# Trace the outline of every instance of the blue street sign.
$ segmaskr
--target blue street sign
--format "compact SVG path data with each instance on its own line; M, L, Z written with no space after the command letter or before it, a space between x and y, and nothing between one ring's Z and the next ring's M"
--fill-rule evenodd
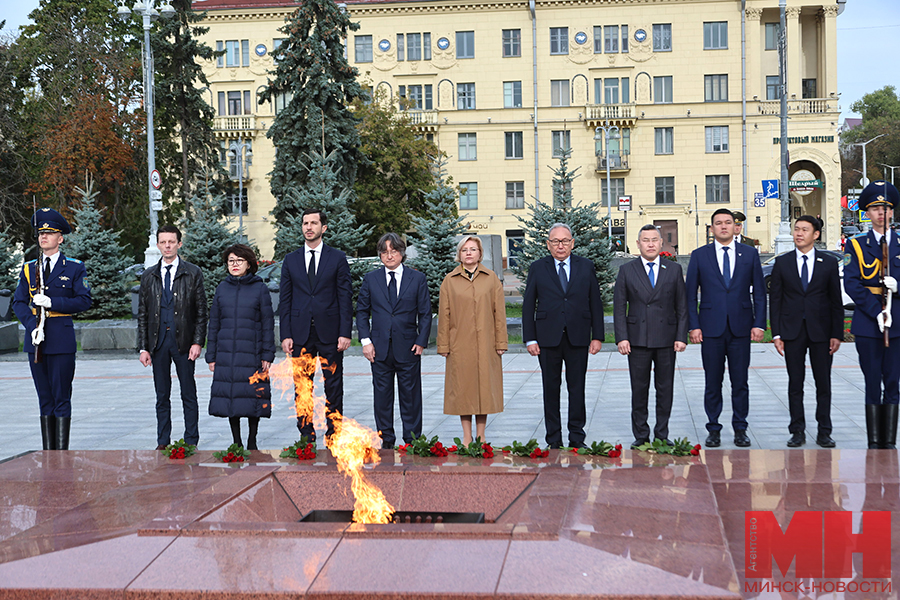
M766 198L777 198L779 194L779 181L776 179L772 180L763 180L762 184L764 196Z
M766 203L764 195L760 192L756 192L754 195L754 208L764 208Z
M858 197L849 197L848 200L848 208L852 211L857 211L858 209Z

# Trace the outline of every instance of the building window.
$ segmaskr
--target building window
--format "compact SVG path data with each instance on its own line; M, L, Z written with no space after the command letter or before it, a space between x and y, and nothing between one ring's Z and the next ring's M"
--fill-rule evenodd
M460 205L460 209L465 210L476 210L478 207L478 202L477 183L473 182L469 182L467 183L461 183L459 197Z
M599 54L603 52L603 47L602 26L594 26L593 31L593 49L595 54Z
M619 53L619 27L615 25L609 25L605 26L604 45L604 53Z
M765 23L765 50L777 50L780 36L780 23Z
M502 31L502 57L521 57L521 29L506 29Z
M552 158L559 158L563 156L564 152L571 148L570 139L570 131L566 130L560 131L552 131Z
M524 208L524 181L517 181L515 182L506 182L506 209L520 209Z
M475 83L461 83L457 85L457 108L460 110L473 110L476 108L475 95Z
M706 177L706 199L707 203L727 203L730 201L729 190L729 175L712 175Z
M412 61L418 61L422 59L422 34L418 33L410 33L406 35L407 60Z
M569 106L570 102L569 85L569 80L551 80L551 106Z
M396 53L398 61L405 61L405 38L404 34L397 34L396 39Z
M404 108L408 110L431 110L433 107L433 96L431 83L424 85L420 85L398 86L398 95L408 101Z
M655 204L672 204L675 202L674 195L674 177L655 177Z
M477 146L476 133L458 133L458 149L459 147L458 158L459 161L473 161L477 160Z
M456 59L471 59L475 58L475 31L458 31L456 34Z
M522 85L520 81L503 82L504 100L504 108L518 108L522 107Z
M629 86L630 82L629 78L610 78L602 79L598 78L594 80L594 91L595 103L617 104L621 103L625 104L630 103L630 97Z
M249 90L241 91L218 92L219 115L237 116L245 114L252 114L251 94Z
M568 27L561 27L559 28L550 28L550 55L563 55L568 54Z
M284 93L279 93L274 95L274 109L276 115L285 109L290 103L293 97L292 92L286 92Z
M229 215L248 214L248 187L243 187L241 196L238 195L239 188L236 187L231 189L232 193L228 195L229 199L226 209L226 214ZM237 179L238 175L236 169L232 169L234 172L232 176L233 179Z
M249 44L249 40L230 40L226 41L217 41L216 46L218 51L225 51L224 56L217 57L217 66L236 67L249 66L249 57L250 51Z
M625 182L624 178L611 178L609 188L607 187L607 179L604 177L601 181L601 206L605 207L609 206L607 201L608 199L608 195L607 190L609 189L613 207L618 207L618 197L625 195Z
M273 41L273 49L271 54L273 59L276 63L283 59L283 57L280 52L281 45L286 41L286 38L274 38Z
M728 76L724 74L720 75L708 75L704 76L704 98L706 102L723 102L728 100Z
M505 132L505 159L522 159L524 155L523 150L523 132Z
M707 153L725 153L729 152L729 133L728 126L709 126L705 128L705 144Z
M371 35L354 36L355 62L360 63L364 63L373 62L373 39Z
M628 25L621 25L620 30L621 28L621 53L628 53Z
M802 79L802 98L807 99L817 98L817 79Z
M780 99L780 80L779 76L766 76L766 100L776 100Z
M431 32L427 32L422 34L423 60L429 61L432 59L431 38Z
M653 87L654 103L673 103L673 95L672 91L673 85L673 76L661 76L653 78Z
M610 138L609 143L609 157L612 162L610 166L621 164L621 156L626 155L630 155L630 128L620 128L618 138ZM599 139L595 139L595 156L601 157L605 156L603 150L603 136Z
M653 24L653 52L672 51L672 33L671 24Z
M664 128L655 128L655 154L660 155L673 154L673 127L666 127Z
M703 24L704 46L704 50L727 49L728 45L727 38L727 22L706 22Z

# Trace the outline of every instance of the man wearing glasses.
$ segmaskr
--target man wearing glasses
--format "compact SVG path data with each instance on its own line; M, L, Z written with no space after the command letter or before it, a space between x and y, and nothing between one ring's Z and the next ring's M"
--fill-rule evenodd
M157 231L157 246L162 256L160 262L143 273L140 286L138 316L138 342L140 349L139 360L144 367L152 366L156 394L157 432L158 451L164 449L170 442L172 427L170 397L172 383L170 366L174 363L181 391L185 425L184 440L187 444L197 445L199 441L199 412L195 376L195 363L205 342L207 329L208 311L202 273L199 267L179 258L178 252L182 245L181 231L173 225L163 225Z
M562 222L550 226L547 244L550 255L534 262L529 268L523 305L523 334L529 354L538 357L542 372L544 411L547 444L552 448L560 448L562 444L562 428L560 414L560 388L562 381L562 365L566 365L566 380L568 392L568 424L569 446L579 448L585 446L585 379L589 354L596 354L600 350L604 334L603 323L603 307L593 262L585 258L573 255L574 236L570 227Z
M406 244L395 232L383 234L376 247L383 267L370 272L365 276L358 296L356 321L364 356L371 364L373 378L375 423L384 448L392 448L396 440L394 429L394 381L396 376L403 440L407 444L422 433L421 355L428 342L432 319L429 291L425 274L402 265L406 258Z

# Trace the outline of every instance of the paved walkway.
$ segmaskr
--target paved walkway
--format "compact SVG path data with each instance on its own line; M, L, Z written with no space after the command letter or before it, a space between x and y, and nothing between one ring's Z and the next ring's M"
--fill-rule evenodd
M149 449L155 447L155 398L151 371L140 366L136 355L79 356L73 394L72 449ZM544 430L539 362L519 347L503 356L505 411L488 418L487 438L496 445L536 438L543 444ZM630 390L626 357L606 350L590 358L587 380L587 440L631 443ZM749 433L753 448L783 449L788 438L787 375L783 361L771 344L753 344L749 379L750 395ZM37 400L24 354L0 357L0 399L5 417L0 422L0 459L41 447ZM853 343L843 345L835 357L832 379L834 436L838 448L866 448L862 377ZM706 435L703 402L704 379L699 346L691 346L678 356L673 413L670 422L670 435L702 443ZM443 414L444 359L432 353L423 356L424 434L437 435L447 444L461 434L458 417ZM371 371L359 348L352 348L345 358L345 414L373 428ZM211 375L201 358L197 370L201 417L201 449L224 449L231 441L227 420L206 415ZM298 436L290 400L273 401L273 416L260 424L260 448L279 448L294 442ZM807 368L806 391L807 447L815 447L814 389L811 373ZM733 448L730 425L731 411L728 405L723 413L723 448ZM173 402L173 435L179 437L184 425L179 401ZM399 411L395 410L396 430L400 435ZM725 398L731 394L726 377ZM563 389L563 412L567 404Z

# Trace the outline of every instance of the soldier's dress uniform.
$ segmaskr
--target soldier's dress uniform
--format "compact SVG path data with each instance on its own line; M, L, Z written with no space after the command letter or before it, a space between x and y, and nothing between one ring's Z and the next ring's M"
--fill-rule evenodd
M76 344L72 314L84 311L91 307L92 301L84 264L80 261L66 257L60 252L54 267L44 282L43 294L51 298L51 308L46 310L44 329L44 340L40 345L42 357L41 362L35 363L35 348L32 342L32 331L37 327L41 309L32 304L33 295L40 293L40 262L36 260L29 261L23 266L13 300L14 312L25 328L24 352L28 353L32 376L38 396L44 449L67 450L71 417L71 399L76 357ZM48 231L66 234L72 231L65 219L55 210L44 208L36 212L31 222L38 232Z
M845 244L844 267L844 288L856 304L850 332L854 335L861 369L864 375L867 431L869 448L893 448L896 443L898 408L900 401L900 297L892 300L891 314L893 322L889 330L889 348L884 346L884 336L876 319L882 311L882 299L883 281L881 276L882 250L879 237L873 229L865 234L848 239ZM883 205L893 209L900 201L900 195L893 185L884 181L876 181L869 184L860 195L859 204L863 211L872 206ZM886 223L889 261L889 276L900 278L900 237Z

